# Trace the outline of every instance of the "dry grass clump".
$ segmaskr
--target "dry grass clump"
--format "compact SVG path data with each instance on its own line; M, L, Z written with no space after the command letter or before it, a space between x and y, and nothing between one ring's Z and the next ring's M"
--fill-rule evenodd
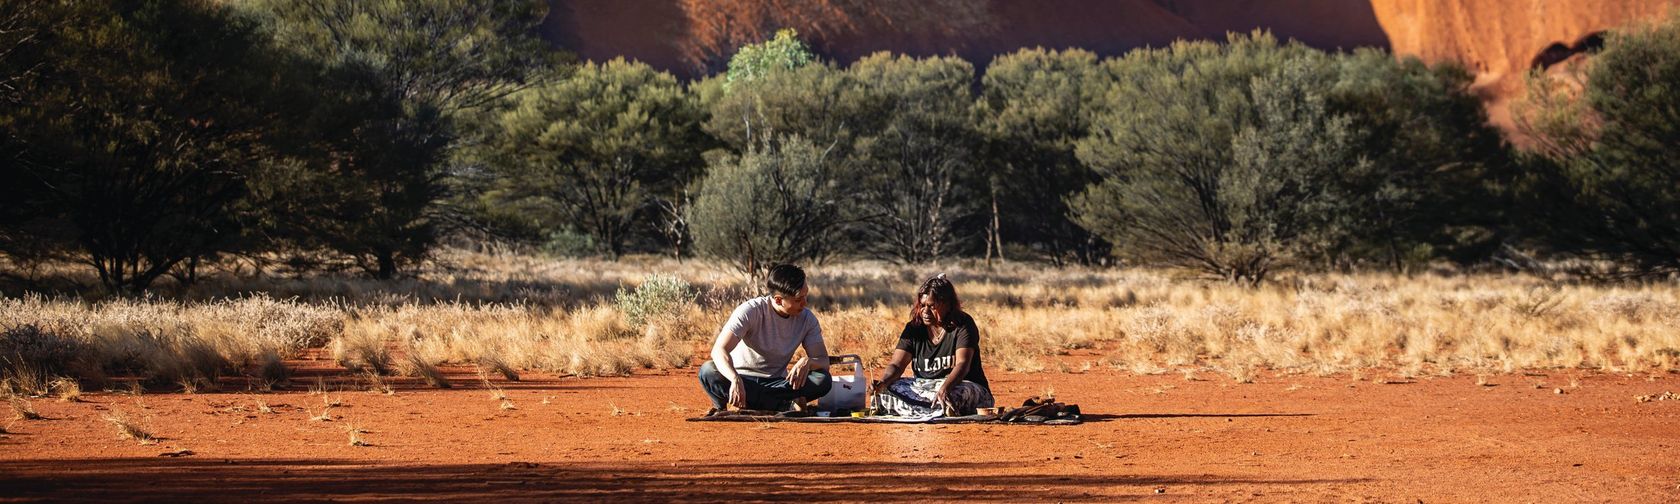
M69 373L82 351L82 346L77 341L60 336L50 328L44 329L32 320L0 326L0 378L9 392L31 395L44 395L51 392L53 376Z
M287 386L290 382L291 371L284 365L283 358L278 351L266 350L260 355L258 369L256 375L258 382L263 390L271 390Z
M395 388L378 373L368 372L363 375L367 382L367 391L387 395L396 395Z
M119 438L134 440L140 444L154 444L160 440L119 409L113 408L110 413L102 417L116 428Z
M421 377L430 387L446 389L452 388L452 384L437 365L420 352L410 351L404 361L403 370L405 375Z
M189 378L183 378L177 383L181 388L182 393L189 394L197 394L200 390L211 391L216 390L215 384L207 379L200 377L191 377Z
M501 374L506 380L516 382L520 380L520 376L498 353L492 352L488 352L479 356L478 363L481 372L492 371Z
M1228 363L1222 369L1226 374L1230 376L1235 383L1244 384L1253 383L1255 378L1256 367L1249 363Z
M393 360L389 347L387 330L364 328L365 319L358 318L346 325L344 332L331 340L328 348L334 361L344 368L353 372L362 372L388 376L393 370Z
M346 329L338 348L386 348L399 344L426 354L431 363L469 363L500 374L511 381L519 379L516 369L535 369L579 376L620 376L641 368L665 368L686 366L697 341L705 335L700 324L708 318L691 302L670 311L669 316L647 319L640 330L634 329L614 306L605 304L569 309L516 305L469 305L460 302L431 305L410 304L364 309Z
M62 402L81 402L82 390L80 385L76 380L62 377L51 382L49 387L52 391Z
M191 384L198 389L268 354L289 356L338 332L342 313L334 308L302 303L296 300L279 301L260 295L202 303L189 303L151 298L115 299L91 303L72 299L51 299L34 294L20 298L0 299L0 355L6 355L4 373L11 377L22 377L43 388L48 377L67 376L99 383L113 376L127 376L158 384Z
M364 429L355 425L350 425L345 428L348 435L348 445L356 447L367 447L372 445L364 440L360 435L368 432Z
M482 386L489 391L489 394L492 400L503 401L509 400L504 390L490 382L484 375L480 375L480 381Z
M16 394L8 394L7 400L10 406L13 411L15 420L39 420L44 418L34 408L32 403L26 399Z
M309 421L318 422L328 422L333 421L333 417L331 414L331 410L335 405L329 404L324 406L320 413L316 414L311 414L309 417Z

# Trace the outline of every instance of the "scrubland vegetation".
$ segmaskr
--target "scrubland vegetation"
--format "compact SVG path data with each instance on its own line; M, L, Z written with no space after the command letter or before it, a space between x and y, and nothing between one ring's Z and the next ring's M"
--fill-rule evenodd
M1245 381L1258 372L1336 374L1373 370L1401 378L1554 369L1641 372L1680 370L1680 289L1668 284L1601 284L1551 280L1523 274L1442 272L1413 274L1318 274L1289 276L1256 288L1159 271L1013 265L988 267L972 261L938 267L898 266L882 262L852 262L812 268L811 307L820 315L832 353L858 353L876 364L884 361L907 317L909 289L936 270L951 275L983 331L986 365L1015 372L1076 373L1103 367L1144 374L1177 372ZM593 259L535 260L532 256L448 251L442 261L475 265L486 277L395 283L323 279L328 296L279 299L240 291L265 286L212 277L192 287L186 300L116 298L98 301L30 296L0 301L7 387L18 394L49 395L65 376L94 387L115 388L132 381L163 389L303 387L282 379L299 358L331 359L346 372L372 376L409 375L436 386L448 382L438 369L469 369L488 377L530 371L577 376L607 376L696 365L732 306L753 292L726 264L642 257L618 262ZM447 283L468 281L484 286L449 294ZM294 289L309 280L286 280Z
M716 75L685 83L638 61L578 62L535 37L543 1L151 0L140 2L0 2L0 319L0 352L9 394L77 396L81 387L295 388L290 362L323 358L376 382L400 374L443 388L461 367L513 379L526 369L582 377L690 365L732 305L758 292L755 275L779 261L813 266L814 299L835 350L882 358L897 334L912 284L940 270L952 274L986 334L987 365L1028 372L1119 368L1142 373L1215 371L1246 382L1260 369L1314 374L1383 367L1408 376L1558 367L1628 371L1676 369L1676 268L1680 266L1680 204L1675 203L1680 20L1618 29L1591 58L1532 75L1531 97L1517 108L1520 148L1488 124L1468 71L1371 50L1324 51L1259 32L1115 54L1027 49L982 62L877 53L845 66L825 59L790 30L715 62Z

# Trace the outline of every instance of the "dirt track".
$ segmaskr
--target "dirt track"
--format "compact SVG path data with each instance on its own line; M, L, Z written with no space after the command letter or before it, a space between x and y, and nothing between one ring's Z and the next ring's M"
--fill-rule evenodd
M814 499L909 501L965 499L1011 501L1250 500L1675 502L1680 494L1680 399L1637 403L1634 396L1680 390L1678 375L1495 375L1482 387L1469 375L1387 384L1336 377L1262 376L1249 385L1205 373L1197 382L1176 374L1143 377L1109 371L1074 374L997 374L993 380L1001 401L1015 403L1052 385L1060 400L1081 404L1090 421L1079 426L684 423L706 408L690 369L663 375L589 379L528 377L520 383L500 383L517 409L505 410L464 373L453 390L429 390L404 382L393 397L354 389L326 394L342 401L329 423L307 420L322 409L323 397L302 391L267 394L90 394L80 403L34 400L46 420L14 421L0 442L0 501L69 500L127 501L180 499L244 501L259 497L289 500L553 500L714 501ZM116 406L165 439L154 446L120 440L102 416ZM364 428L367 447L348 446L346 427ZM259 398L276 412L257 412ZM188 449L187 457L158 455Z

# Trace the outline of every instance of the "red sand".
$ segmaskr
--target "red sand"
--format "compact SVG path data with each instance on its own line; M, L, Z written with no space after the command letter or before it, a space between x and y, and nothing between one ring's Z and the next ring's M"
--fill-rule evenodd
M1090 420L1080 426L693 423L682 421L707 409L690 369L622 378L531 378L502 385L518 409L506 411L464 373L453 390L434 390L403 382L394 396L351 390L328 394L343 401L330 423L309 421L323 400L306 392L125 395L98 393L77 404L38 399L33 404L48 419L13 422L0 442L0 501L91 500L95 501L318 499L731 501L803 499L1065 501L1169 500L1551 501L1675 502L1680 496L1680 400L1637 403L1634 396L1680 390L1680 375L1497 375L1484 387L1467 375L1386 385L1342 377L1262 376L1254 384L1235 384L1221 375L1190 382L1177 374L1141 377L1110 371L1070 374L995 374L998 397L1012 404L1052 386L1059 399L1080 404ZM115 406L165 439L155 446L120 440L102 416ZM346 427L363 427L368 447L348 446ZM752 459L722 455L726 451L755 453ZM277 413L255 412L260 398ZM161 457L176 450L191 450L189 457Z

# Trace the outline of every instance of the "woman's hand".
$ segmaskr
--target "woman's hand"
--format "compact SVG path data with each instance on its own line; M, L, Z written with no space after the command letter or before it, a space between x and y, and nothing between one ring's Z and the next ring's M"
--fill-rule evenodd
M937 390L932 402L932 406L937 407L947 407L949 404L949 391L947 386L940 386Z

